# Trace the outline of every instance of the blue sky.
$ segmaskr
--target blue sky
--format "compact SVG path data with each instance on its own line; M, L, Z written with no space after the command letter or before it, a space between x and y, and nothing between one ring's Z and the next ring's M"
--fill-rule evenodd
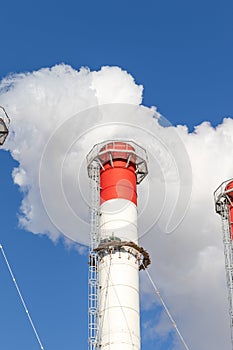
M152 1L84 2L67 0L66 2L48 1L35 2L23 1L7 1L1 5L1 38L0 79L9 74L35 70L64 62L77 69L84 65L93 70L98 70L102 65L118 66L128 71L135 79L137 83L144 86L144 106L156 105L159 112L175 125L186 124L190 130L205 120L210 121L214 126L222 122L223 117L231 117L233 112L232 88L233 84L233 28L232 17L233 5L230 0L216 1ZM87 349L87 257L78 255L74 248L66 248L61 239L56 245L45 236L34 235L19 228L16 220L22 196L17 185L13 184L11 173L16 164L8 153L0 150L0 164L1 198L0 207L1 227L0 240L4 247L43 342L45 349ZM0 306L1 344L5 350L22 349L36 349L37 345L3 260L0 256L0 285L1 291ZM142 337L142 349L154 350L158 341L159 350L169 349L169 339L163 343L156 338L152 339ZM147 320L147 314L143 311L143 318ZM150 313L154 310L156 319L156 307Z

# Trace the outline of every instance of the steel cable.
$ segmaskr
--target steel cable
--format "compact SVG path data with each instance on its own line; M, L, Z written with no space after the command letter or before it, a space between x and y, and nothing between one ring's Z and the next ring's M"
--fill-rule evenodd
M159 291L157 287L151 277L147 269L145 269L145 270L150 281L153 287L155 292L164 308L166 313L172 324L177 334L180 339L180 340L184 346L186 350L190 350L177 326L177 325L168 308Z
M11 267L9 263L2 245L0 243L0 249L1 251L6 264L9 272L11 276L16 289L22 304L28 319L35 335L41 350L44 350L41 340L33 322L28 309L25 302L21 292L19 288L18 284L12 271Z

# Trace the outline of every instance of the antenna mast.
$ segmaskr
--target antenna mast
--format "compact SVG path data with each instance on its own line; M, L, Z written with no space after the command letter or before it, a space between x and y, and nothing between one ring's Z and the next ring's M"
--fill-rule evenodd
M230 324L231 338L232 350L233 348L233 179L223 182L217 189L214 193L215 207L216 212L221 216L222 220L222 226L223 240L225 260L225 264L227 284L229 305Z

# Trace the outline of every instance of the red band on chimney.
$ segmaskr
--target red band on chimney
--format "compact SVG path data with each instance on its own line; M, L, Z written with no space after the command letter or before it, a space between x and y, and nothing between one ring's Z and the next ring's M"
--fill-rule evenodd
M105 164L104 154L101 158L104 169L100 169L100 200L101 204L106 201L112 199L121 198L126 199L131 201L137 206L136 172L135 174L136 167L133 162L128 161L128 152L119 152L119 150L129 150L129 154L133 148L129 145L125 143L117 142L113 144L111 143L105 146L101 151L108 149L115 149L116 151L112 150L111 153L112 158L110 162L109 157L110 156L106 156L106 162Z
M126 162L118 160L113 162L113 167L109 164L105 164L105 170L101 170L100 177L100 185L101 189L100 191L101 201L101 205L105 201L116 198L121 198L126 199L131 201L137 205L136 177L134 165L129 165L126 169Z

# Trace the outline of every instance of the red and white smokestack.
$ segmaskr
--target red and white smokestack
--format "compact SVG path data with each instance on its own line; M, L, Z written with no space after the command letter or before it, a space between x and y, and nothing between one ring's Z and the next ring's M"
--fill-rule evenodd
M98 329L100 346L101 350L140 350L140 321L139 298L139 269L145 268L150 262L148 254L138 244L137 213L137 186L147 174L146 155L144 150L133 142L112 141L105 144L100 145L95 160L97 159L100 165L100 218L99 227L100 243L96 250L99 256L99 314Z
M9 117L4 108L5 107L0 106L0 146L3 145L8 135L9 131L9 127L10 121Z
M226 193L229 199L228 201L229 217L229 223L231 238L233 241L233 181L232 181L228 183L226 187Z
M232 349L233 347L233 254L232 250L233 230L233 179L225 181L216 189L214 193L215 207L216 212L221 216L222 222L222 229L224 250L225 260L225 265L227 285L228 293L229 309L230 323L231 337Z

